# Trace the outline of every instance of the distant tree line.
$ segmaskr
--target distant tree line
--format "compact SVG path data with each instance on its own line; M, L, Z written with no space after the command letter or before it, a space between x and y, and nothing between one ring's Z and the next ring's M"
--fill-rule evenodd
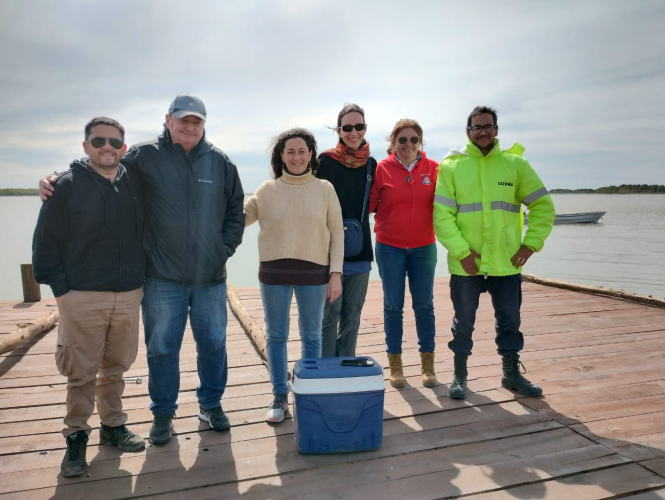
M0 196L38 196L40 191L36 188L8 188L6 189L0 189Z
M612 186L601 187L597 189L577 189L573 190L569 189L555 189L549 191L552 193L567 193L590 194L596 193L601 194L665 194L665 185L651 185L643 184L639 185L623 184L618 186L610 185Z
M665 194L665 185L629 185L623 184L618 186L609 186L596 189L587 189L587 188L571 190L572 189L553 189L549 191L552 193L566 193L589 194L595 193L606 194L627 194L631 193L646 194ZM0 196L39 196L39 190L35 188L9 188L5 189L0 189ZM245 193L247 197L254 193Z

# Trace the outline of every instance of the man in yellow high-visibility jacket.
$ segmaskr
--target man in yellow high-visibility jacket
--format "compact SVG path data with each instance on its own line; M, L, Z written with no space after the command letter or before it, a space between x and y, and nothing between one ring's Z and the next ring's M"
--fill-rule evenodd
M543 390L523 377L520 371L519 353L525 342L520 330L521 282L521 269L534 252L541 250L552 229L555 213L553 202L542 182L528 162L521 155L525 148L518 144L505 151L499 149L497 115L494 109L484 106L475 108L468 117L467 126L468 143L462 151L451 150L439 166L434 203L434 226L437 237L448 251L451 297L455 313L452 326L453 339L448 344L454 355L454 376L450 391L451 398L464 399L467 391L467 360L473 345L472 337L480 293L490 292L495 311L496 325L496 343L503 360L502 386L528 396L540 396ZM522 204L529 208L528 230L522 240L523 219Z

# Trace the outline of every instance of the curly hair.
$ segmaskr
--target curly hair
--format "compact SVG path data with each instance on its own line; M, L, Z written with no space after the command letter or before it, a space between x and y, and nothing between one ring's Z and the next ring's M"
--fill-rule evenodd
M285 144L289 139L298 138L302 138L305 142L309 151L313 153L310 162L310 167L314 175L318 169L319 165L317 158L317 143L313 134L304 128L292 128L282 133L273 140L271 144L271 165L274 179L281 177L283 172L283 164L281 156L285 148Z

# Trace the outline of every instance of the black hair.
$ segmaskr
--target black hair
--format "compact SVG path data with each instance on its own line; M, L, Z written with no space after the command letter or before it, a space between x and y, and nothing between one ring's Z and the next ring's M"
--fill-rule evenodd
M468 117L467 124L467 128L471 127L472 118L478 116L482 114L491 114L494 122L494 126L497 127L498 125L497 111L493 108L488 106L476 106L473 110Z
M88 141L93 127L100 125L108 125L114 127L119 130L122 139L124 142L125 134L125 130L123 126L117 121L107 117L96 117L91 120L85 127L84 131L85 135L85 140Z

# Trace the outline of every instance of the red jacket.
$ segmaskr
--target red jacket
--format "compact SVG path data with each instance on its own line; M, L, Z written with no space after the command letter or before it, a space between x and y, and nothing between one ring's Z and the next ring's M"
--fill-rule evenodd
M410 173L400 162L394 153L378 163L370 196L370 212L376 210L375 225L376 241L387 245L404 249L422 247L436 242L433 226L433 202L437 178L438 164L433 160L427 158L425 152L421 151L421 158Z

